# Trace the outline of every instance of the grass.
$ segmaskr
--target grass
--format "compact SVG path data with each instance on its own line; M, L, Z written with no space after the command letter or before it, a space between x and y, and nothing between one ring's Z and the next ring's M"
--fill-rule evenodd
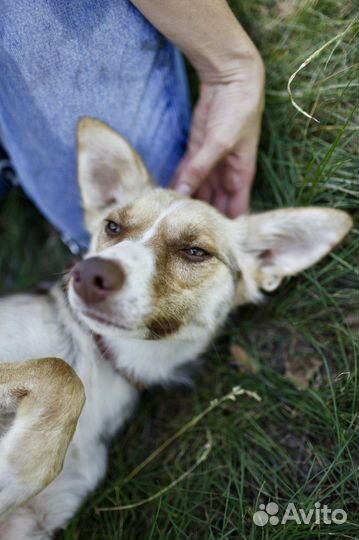
M299 277L289 281L261 307L244 307L231 317L222 335L206 356L206 362L195 378L195 388L177 388L159 392L147 392L133 422L111 446L108 477L57 539L62 540L186 540L270 539L275 540L359 539L359 482L358 293L357 282L358 232L356 228L345 243L322 262ZM358 161L355 157L358 143L358 56L355 49L358 39L355 2L338 2L334 0L257 0L250 2L235 0L231 5L262 51L267 68L267 102L253 205L256 209L315 204L342 208L356 214ZM41 279L56 276L70 258L55 232L48 226L19 192L13 192L1 209L0 286L6 290L35 286ZM251 520L260 503L277 502L282 513L289 502L308 510L317 502L347 511L348 521L341 525L328 524L306 525L289 522L285 525L258 527ZM205 409L211 400L223 397L237 384L260 395L259 403L248 396L225 401L179 437L132 479L126 479L153 451ZM137 508L119 512L96 512L96 508L133 504L151 496L193 468L210 432L212 441L211 453L192 472L161 496ZM346 29L346 33L334 41L298 73L292 84L294 98L302 108L320 120L319 124L309 120L291 105L286 89L288 79L313 52ZM308 366L314 359L320 367L307 389L299 389L286 375L289 366ZM256 373L244 373L230 357L230 344L238 344L253 358L258 369Z

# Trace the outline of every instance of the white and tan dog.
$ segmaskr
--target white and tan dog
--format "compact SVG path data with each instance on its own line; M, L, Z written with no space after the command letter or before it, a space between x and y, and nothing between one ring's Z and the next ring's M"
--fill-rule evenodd
M345 212L321 208L286 209L229 220L205 203L188 199L173 191L154 188L140 158L122 137L97 120L85 118L79 124L79 177L88 228L92 236L90 250L83 261L45 296L13 295L0 301L0 492L0 539L5 540L42 540L50 538L56 529L64 527L89 492L94 489L106 471L106 443L130 416L138 399L140 387L181 380L181 369L204 352L231 310L241 304L258 301L261 291L273 291L285 277L296 274L318 261L345 236L351 227L351 218Z

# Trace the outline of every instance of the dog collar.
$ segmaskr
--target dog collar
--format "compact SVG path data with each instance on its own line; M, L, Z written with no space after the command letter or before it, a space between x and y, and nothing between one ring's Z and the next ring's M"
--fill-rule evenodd
M110 352L104 343L103 336L99 334L93 334L94 340L97 347L103 357L110 362L114 370L121 375L124 380L129 384L141 392L146 388L146 384L142 381L139 380L135 377L129 373L124 368L118 367L115 363L114 359Z

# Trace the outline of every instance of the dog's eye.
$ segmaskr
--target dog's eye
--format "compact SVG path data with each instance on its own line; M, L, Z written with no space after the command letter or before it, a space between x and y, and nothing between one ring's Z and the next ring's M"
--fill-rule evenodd
M105 229L106 233L110 236L115 236L119 235L122 231L122 227L118 224L113 221L109 220L106 221Z
M193 246L195 247L185 248L181 250L183 254L186 258L192 262L200 262L210 257L210 254L206 251L198 247Z

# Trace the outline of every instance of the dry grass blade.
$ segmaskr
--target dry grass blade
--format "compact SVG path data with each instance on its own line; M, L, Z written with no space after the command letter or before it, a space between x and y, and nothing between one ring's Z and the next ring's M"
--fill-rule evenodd
M127 483L136 476L165 449L187 431L195 426L201 420L212 411L223 404L226 400L235 401L238 396L246 395L258 401L262 401L256 392L243 389L239 386L235 386L229 393L219 398L212 400L207 408L198 415L192 419L179 430L165 441L162 445L153 452L126 477L123 483ZM128 505L118 507L104 508L96 508L96 512L100 512L130 509L140 506L157 498L162 495L185 478L207 458L212 446L212 439L209 432L207 435L207 443L194 465L193 465L177 479L161 490L147 499Z
M333 43L343 38L353 25L353 23L348 26L346 30L335 36L329 40L311 54L299 67L290 77L288 81L287 88L288 93L292 104L298 111L308 118L313 120L318 123L320 123L318 119L313 116L305 111L298 105L294 99L291 87L293 81L299 72L303 69L314 59L321 54L323 50Z
M166 493L177 485L190 475L197 467L207 459L212 448L213 444L211 432L207 429L207 441L203 448L193 465L177 478L169 484L154 494L143 500L131 504L113 507L107 507L97 508L96 511L97 513L104 512L121 511L133 509L144 505L157 499Z

